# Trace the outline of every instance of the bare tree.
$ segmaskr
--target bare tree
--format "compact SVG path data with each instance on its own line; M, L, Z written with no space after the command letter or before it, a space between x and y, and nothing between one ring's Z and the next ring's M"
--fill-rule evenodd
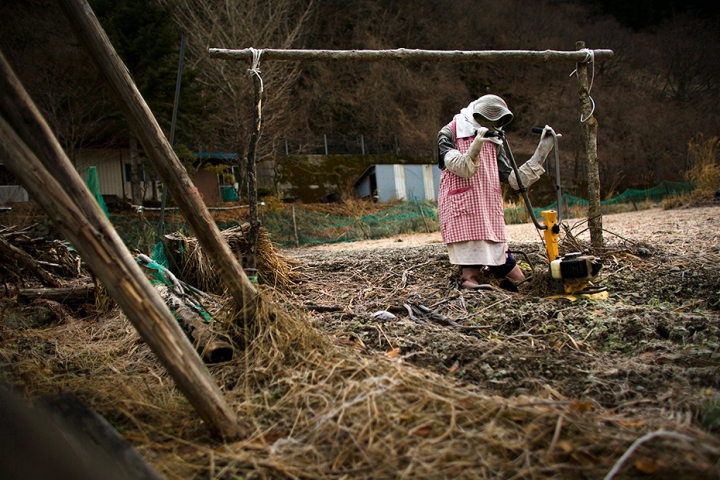
M45 115L53 131L76 168L84 167L77 164L77 154L90 143L97 140L109 127L109 119L115 114L103 92L102 84L96 80L97 72L90 66L80 70L77 65L69 61L57 62L52 66L44 64L40 67L36 79L36 102ZM85 81L78 81L81 77Z
M718 33L705 21L683 15L672 17L660 30L658 37L662 53L658 58L658 80L664 94L676 100L684 101L689 99L696 94L703 94L712 90L717 90L718 84L717 74L720 66L720 59L715 48L710 46L718 44Z
M174 3L176 21L185 32L188 40L187 66L200 72L198 79L214 97L218 107L211 120L215 123L220 139L231 139L232 145L218 144L215 148L231 148L238 152L240 158L245 156L249 134L253 121L253 84L248 71L250 65L208 58L208 48L300 48L315 9L314 0L299 1L291 0L229 0L225 2L217 2L213 0L180 0ZM296 121L293 112L293 90L301 75L301 69L297 63L279 62L263 64L261 55L259 67L264 86L263 105L263 132L271 137L280 136L292 129ZM260 155L268 153L270 146L260 143L258 151Z

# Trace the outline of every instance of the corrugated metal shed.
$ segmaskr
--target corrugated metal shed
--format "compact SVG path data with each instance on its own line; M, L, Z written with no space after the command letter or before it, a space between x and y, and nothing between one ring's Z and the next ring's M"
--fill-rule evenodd
M375 198L378 202L386 203L396 200L407 200L416 198L420 200L436 200L438 191L441 172L437 165L423 164L392 164L388 165L372 165L366 169L354 183L356 198Z

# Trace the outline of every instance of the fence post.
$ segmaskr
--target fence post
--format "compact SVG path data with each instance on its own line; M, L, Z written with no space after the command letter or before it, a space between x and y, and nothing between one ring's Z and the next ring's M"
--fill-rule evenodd
M299 247L299 239L296 220L295 207L293 204L291 208L292 212L292 217L294 232L296 247Z
M327 157L328 153L328 147L327 138L327 134L323 134L324 140L324 148L325 154Z
M604 246L602 227L602 216L600 210L600 184L597 151L597 136L598 124L593 115L594 105L590 95L590 89L588 79L588 62L584 61L576 64L579 87L578 91L581 107L581 120L583 124L585 139L585 145L588 170L588 182L587 191L589 203L588 214L588 222L591 239L592 247L600 247ZM582 50L586 49L584 41L577 41L576 50Z
M360 136L361 146L361 152L364 157L365 154L365 148L364 139L364 135L361 134Z

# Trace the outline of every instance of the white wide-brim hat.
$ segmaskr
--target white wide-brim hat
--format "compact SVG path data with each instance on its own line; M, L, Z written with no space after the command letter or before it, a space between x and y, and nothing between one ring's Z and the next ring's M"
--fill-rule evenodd
M473 115L477 114L490 121L497 122L497 127L502 127L510 123L514 117L504 100L496 95L489 94L481 97L473 103L472 109Z

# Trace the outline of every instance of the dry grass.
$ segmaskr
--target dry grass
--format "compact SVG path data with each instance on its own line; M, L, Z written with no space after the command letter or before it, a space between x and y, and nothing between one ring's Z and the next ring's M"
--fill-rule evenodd
M461 478L573 476L580 473L594 478L607 471L618 456L638 435L632 419L617 416L592 402L570 401L550 390L546 397L499 398L442 376L410 366L391 355L367 355L359 342L320 333L309 325L306 312L294 309L288 299L267 292L252 341L244 357L211 370L240 417L256 427L251 437L223 445L206 437L203 427L137 333L118 311L96 322L69 321L54 328L52 339L41 340L42 332L25 331L1 348L0 353L28 394L34 396L64 388L80 391L83 399L106 416L166 478L210 477L293 478ZM693 441L667 443L661 439L640 449L640 456L661 455L675 473L684 469L711 472L720 444L717 439L689 426L675 430L690 436ZM644 420L644 429L663 427L661 421Z
M302 204L303 208L312 211L320 212L329 214L356 218L377 213L388 209L403 202L396 200L386 203L378 203L365 200L355 199L347 199L339 203L313 204Z
M683 196L671 197L664 200L662 204L663 209L685 208L706 205L712 201L715 193L720 187L720 139L716 137L705 138L703 134L699 134L688 143L688 169L685 174L687 181L695 183L695 190L690 194Z
M175 245L174 250L183 250L173 252L184 280L188 283L203 291L219 295L226 294L223 281L215 272L208 257L203 251L199 243L195 237L186 237L178 232L169 237L179 240L179 244ZM258 282L281 289L287 289L289 285L298 280L296 275L293 271L294 261L279 254L265 229L261 227L258 238L256 263L258 271ZM247 240L247 233L249 229L249 223L224 230L221 233L229 245L233 253L240 262L244 264L244 258L249 252L249 246Z
M50 329L12 330L0 324L0 353L5 377L33 397L66 388L76 391L83 400L106 417L165 478L421 478L601 478L640 435L668 427L688 439L657 438L640 446L623 474L637 474L652 469L665 478L697 476L718 477L719 439L691 424L671 422L659 416L640 418L606 409L593 399L568 399L548 386L543 394L508 398L489 395L480 387L414 366L397 351L380 352L367 350L358 336L324 333L313 326L312 313L299 307L296 299L278 289L261 286L263 300L252 331L239 329L228 311L214 312L218 330L240 344L252 338L243 354L231 362L210 366L211 373L240 418L254 427L250 437L228 444L209 437L204 426L124 315L115 309L99 318L76 319L69 316ZM283 277L269 284L277 285L292 278L290 262L262 246L268 268L284 270ZM207 280L212 273L197 249L191 251L192 239L185 239L197 281ZM242 243L242 228L227 232L229 244ZM489 339L497 349L507 348L507 339ZM332 284L340 290L350 287Z
M687 180L694 183L696 188L692 195L712 197L714 193L720 186L720 140L717 136L706 139L701 133L688 143L688 158L689 168L686 174Z

